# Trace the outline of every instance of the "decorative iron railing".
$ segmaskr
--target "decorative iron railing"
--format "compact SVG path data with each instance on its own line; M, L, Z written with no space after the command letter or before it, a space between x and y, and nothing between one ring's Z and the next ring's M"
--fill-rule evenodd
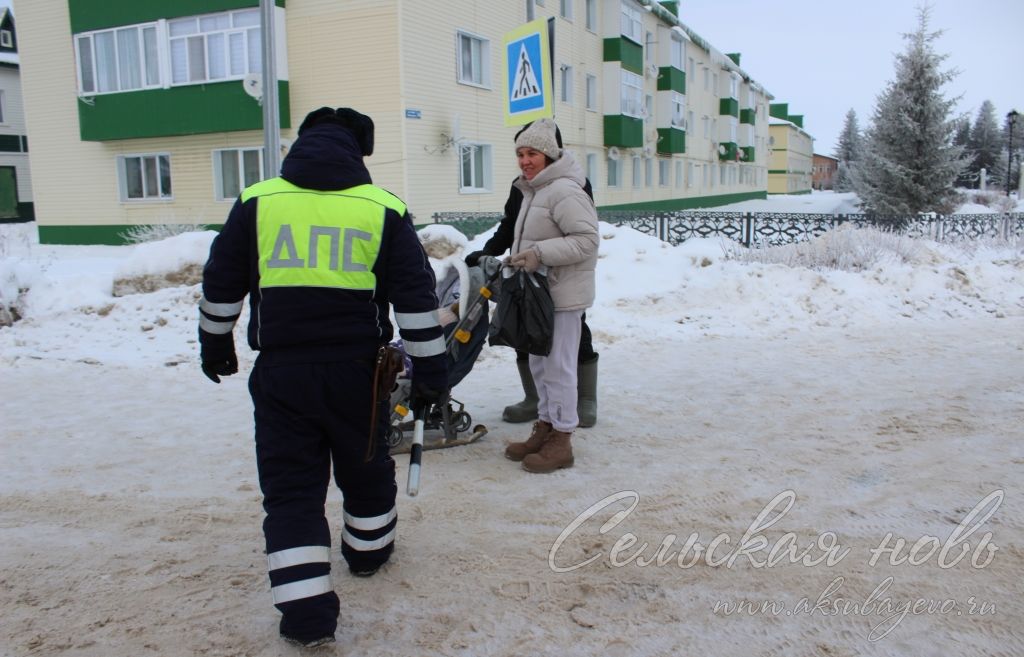
M630 227L675 245L692 238L722 237L750 247L771 246L808 240L839 226L848 224L860 227L871 227L939 241L988 238L1005 239L1024 239L1024 213L899 216L882 216L862 214L835 214L692 211L599 211L599 219L605 222ZM490 228L501 219L502 213L445 212L432 215L435 222L454 226L471 239Z

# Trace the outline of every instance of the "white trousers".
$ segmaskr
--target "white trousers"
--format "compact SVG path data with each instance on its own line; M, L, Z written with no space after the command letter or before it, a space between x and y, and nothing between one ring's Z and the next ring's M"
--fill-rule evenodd
M578 426L577 399L577 370L583 310L555 311L552 349L547 357L529 355L529 365L538 393L538 419L551 423L555 431L571 432Z

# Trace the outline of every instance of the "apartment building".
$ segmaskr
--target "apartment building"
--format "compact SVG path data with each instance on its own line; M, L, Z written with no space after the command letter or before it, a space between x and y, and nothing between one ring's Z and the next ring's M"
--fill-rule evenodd
M812 193L813 160L813 137L803 129L803 115L789 115L787 103L770 103L768 194L797 194Z
M671 209L718 205L767 195L770 93L740 67L740 54L722 54L684 22L680 3L644 0L277 0L274 23L282 150L286 150L306 112L321 106L352 106L376 122L376 149L366 161L375 182L405 199L418 223L428 223L435 212L500 212L517 171L513 141L517 127L505 127L504 35L536 18L552 20L554 118L592 182L599 208ZM33 0L21 7L23 85L33 151L37 221L43 242L118 243L125 228L140 224L220 224L241 188L274 173L263 170L262 108L251 93L261 74L259 0Z
M13 14L9 8L0 8L0 222L18 222L31 221L34 217L34 210L28 152L27 134L21 89L21 76L18 50L17 33Z

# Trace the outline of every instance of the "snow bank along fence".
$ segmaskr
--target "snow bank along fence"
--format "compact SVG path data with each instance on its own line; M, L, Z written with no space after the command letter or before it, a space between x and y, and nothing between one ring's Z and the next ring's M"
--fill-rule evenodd
M1024 238L1024 213L939 215L934 213L917 216L879 216L863 214L830 214L697 211L661 211L657 212L598 210L600 220L611 224L628 226L677 246L690 238L718 237L731 239L748 247L771 246L808 240L841 225L875 228L940 241L989 238L1016 240ZM433 222L454 226L470 239L490 228L502 218L502 212L442 212L433 214Z

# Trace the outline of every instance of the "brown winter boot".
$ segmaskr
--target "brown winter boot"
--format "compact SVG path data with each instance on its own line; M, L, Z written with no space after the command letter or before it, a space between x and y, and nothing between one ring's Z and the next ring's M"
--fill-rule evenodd
M547 422L538 420L534 423L532 432L528 439L524 442L517 442L509 443L505 451L505 457L516 462L521 461L528 455L533 454L539 451L552 430L552 425Z
M533 473L549 473L561 468L572 467L574 462L570 441L572 433L558 431L552 429L539 452L527 455L523 460L522 468Z

